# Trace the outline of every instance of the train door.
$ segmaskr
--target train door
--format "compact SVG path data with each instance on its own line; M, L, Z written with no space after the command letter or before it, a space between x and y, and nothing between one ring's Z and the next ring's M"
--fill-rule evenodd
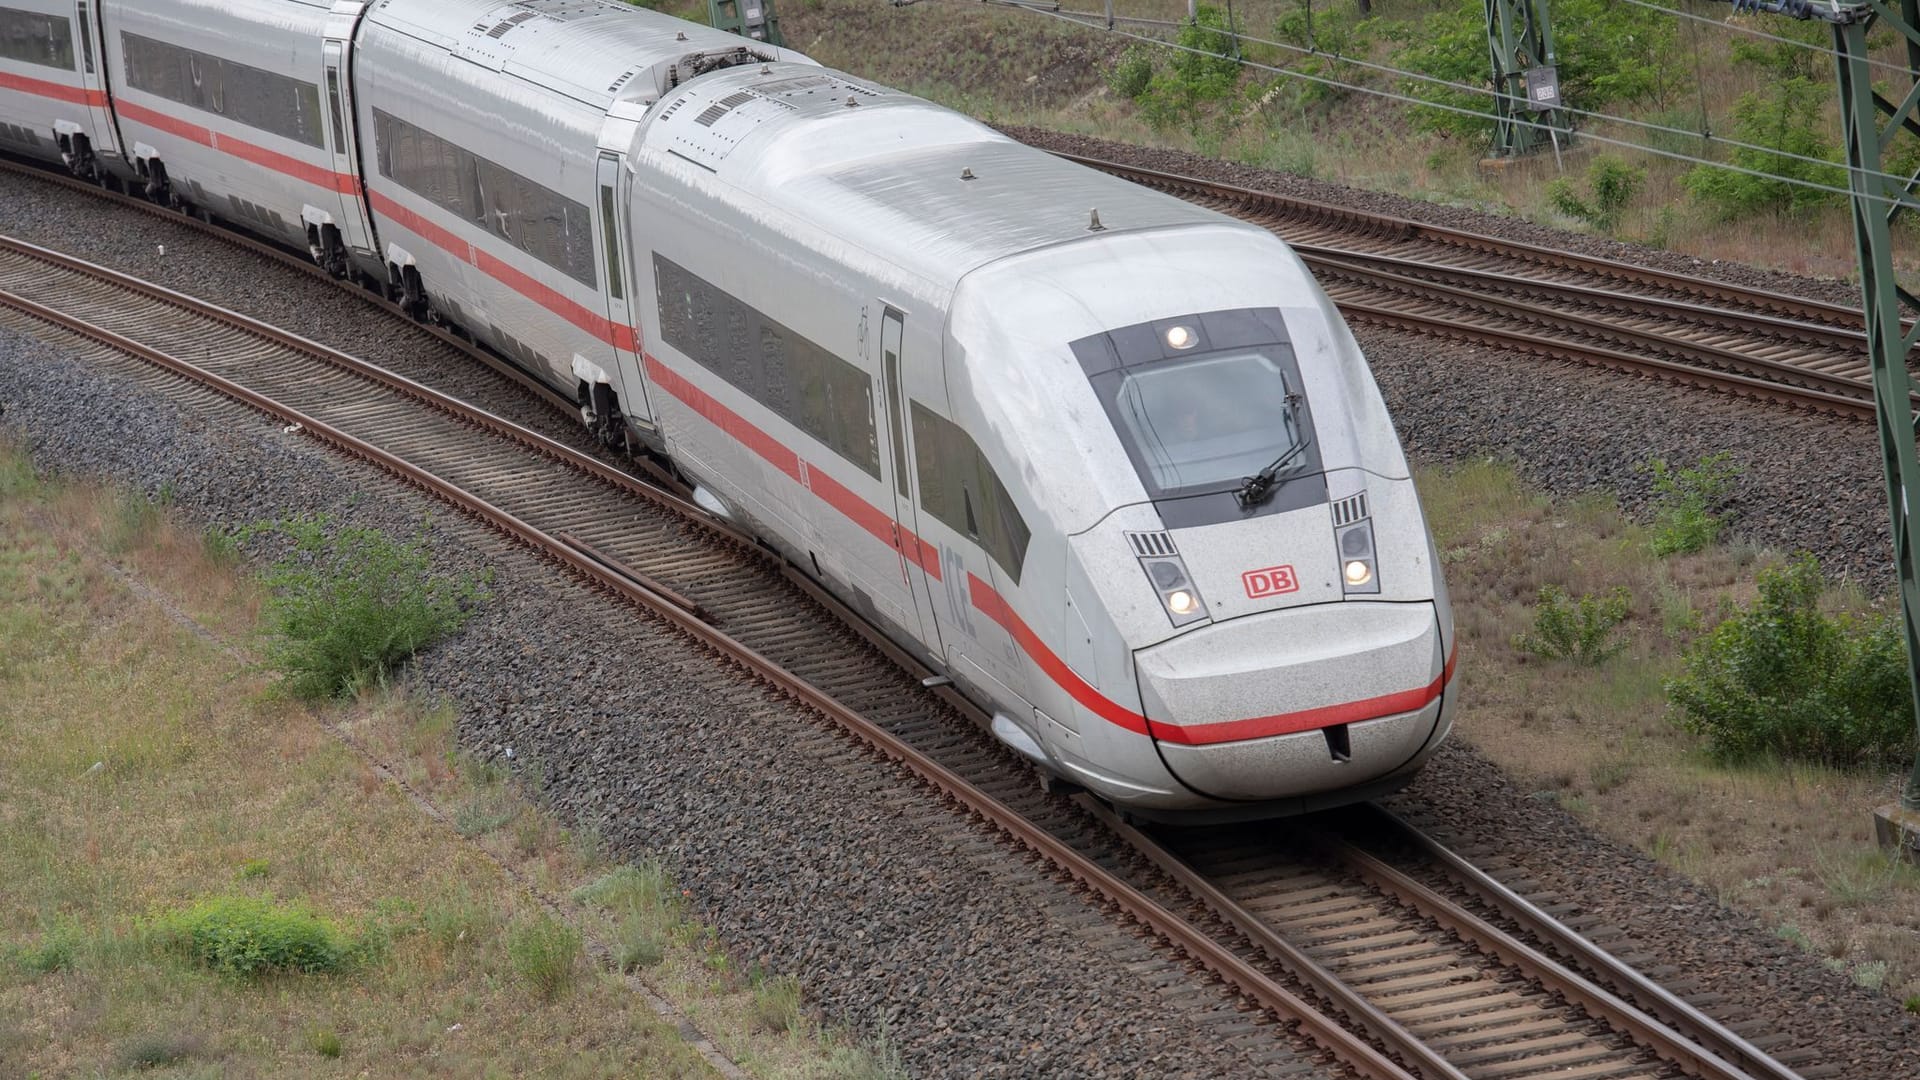
M928 577L929 569L937 576L940 567L938 548L924 541L912 489L910 462L916 459L908 435L907 400L901 376L904 332L904 315L894 307L883 305L880 339L880 353L894 484L894 519L902 573L916 616L919 637L935 655L944 655L938 625L934 615Z
M77 0L75 24L78 32L79 63L87 123L86 128L77 133L87 136L92 153L97 157L120 157L120 142L111 103L103 34L98 0Z
M606 283L603 292L611 333L615 372L611 373L621 390L621 405L629 420L651 431L653 417L640 364L640 342L632 305L632 279L629 273L628 239L621 224L620 156L602 150L597 164L598 202L596 213L599 219Z
M327 22L323 56L325 88L323 106L329 113L327 129L338 201L336 207L329 207L347 253L377 266L380 262L376 240L367 211L357 143L351 63L354 34L365 6L358 0L336 0Z

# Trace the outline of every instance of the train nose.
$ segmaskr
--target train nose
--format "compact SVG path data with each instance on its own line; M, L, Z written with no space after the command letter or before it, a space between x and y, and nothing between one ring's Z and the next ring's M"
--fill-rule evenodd
M1302 795L1361 784L1411 769L1436 745L1453 658L1445 653L1433 603L1374 603L1350 601L1255 614L1203 628L1134 653L1147 726L1170 770L1192 790L1222 800L1259 800Z

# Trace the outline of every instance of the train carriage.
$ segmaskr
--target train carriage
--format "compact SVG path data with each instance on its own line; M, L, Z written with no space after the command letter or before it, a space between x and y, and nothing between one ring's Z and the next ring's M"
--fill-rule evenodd
M119 144L108 96L105 64L100 49L99 9L92 0L12 0L0 9L0 118L0 150L66 165L79 175L95 176L109 158L119 157Z
M335 19L327 3L308 0L170 0L166 4L101 0L105 48L124 153L118 171L153 197L217 216L284 243L306 246L344 273L351 250L371 251L342 94L346 87L337 48L352 24Z
M369 197L382 242L383 271L413 308L452 321L570 394L579 394L590 421L611 441L623 437L622 416L645 438L654 431L639 365L613 199L619 165L638 119L662 90L711 66L776 59L786 53L727 34L604 0L388 0L367 13L355 46L355 80Z

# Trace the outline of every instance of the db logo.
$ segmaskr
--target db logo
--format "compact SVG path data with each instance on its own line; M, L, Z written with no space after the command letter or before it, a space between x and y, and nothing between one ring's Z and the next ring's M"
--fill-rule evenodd
M1244 572L1242 577L1246 595L1251 599L1297 591L1299 587L1292 566L1286 565Z

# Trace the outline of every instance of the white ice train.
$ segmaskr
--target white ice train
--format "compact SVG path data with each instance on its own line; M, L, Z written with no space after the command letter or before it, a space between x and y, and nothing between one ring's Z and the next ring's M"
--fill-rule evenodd
M1198 820L1279 815L1371 797L1404 785L1449 732L1456 639L1439 568L1405 459L1367 365L1344 322L1289 248L1265 231L1047 156L953 112L746 39L606 0L0 0L0 144L308 248L323 266L380 283L422 315L453 322L573 396L601 436L672 460L708 508L756 532L992 712L998 737L1043 768L1141 816Z

